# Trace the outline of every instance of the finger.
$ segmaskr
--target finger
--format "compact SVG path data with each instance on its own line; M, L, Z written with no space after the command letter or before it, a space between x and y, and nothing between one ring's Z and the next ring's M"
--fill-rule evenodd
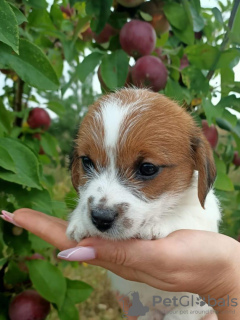
M78 246L89 247L94 248L95 252L95 259L117 265L122 266L133 268L144 271L149 266L151 267L156 260L157 256L157 262L160 268L161 263L165 263L164 258L166 254L165 252L166 250L165 239L161 239L152 241L146 240L134 239L122 241L116 241L98 238L86 238L79 243ZM79 252L78 260L76 261L81 261L81 252ZM169 252L166 253L169 255Z
M14 212L14 220L17 224L41 238L47 242L60 249L60 250L64 250L76 246L77 244L76 242L68 239L66 235L67 222L55 217L50 216L38 211L36 211L29 209L19 209Z

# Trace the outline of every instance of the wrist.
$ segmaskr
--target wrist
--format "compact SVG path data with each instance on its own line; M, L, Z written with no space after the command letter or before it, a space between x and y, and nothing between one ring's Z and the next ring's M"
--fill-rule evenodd
M237 241L233 240L234 242L231 252L229 252L224 256L227 258L222 260L221 268L221 272L216 272L215 277L213 276L208 289L203 291L207 292L201 295L205 300L208 303L213 307L217 314L219 320L232 320L239 319L240 315L240 274L239 270L240 264L240 246Z

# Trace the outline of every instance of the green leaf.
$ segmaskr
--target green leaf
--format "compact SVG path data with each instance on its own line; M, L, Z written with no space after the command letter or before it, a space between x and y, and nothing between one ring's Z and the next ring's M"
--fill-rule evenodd
M109 89L114 90L117 88L124 86L127 76L129 68L129 58L126 53L122 50L118 50L108 55L105 55L102 60L101 69L101 74L104 82Z
M238 117L237 119L236 115L233 114L226 109L224 109L222 116L225 120L227 120L234 128L237 124L237 123Z
M48 5L46 0L23 0L24 3L31 7L35 9L46 9Z
M220 75L221 73L221 93L222 97L227 96L231 90L228 86L230 83L234 83L234 71L230 68L225 66L225 68L221 68Z
M1 258L0 261L0 271L1 269L8 260L8 258Z
M215 6L212 10L213 13L216 20L222 25L224 24L223 18L220 10L216 7Z
M238 64L240 56L240 54L239 50L232 48L227 50L226 50L223 52L222 52L218 62L216 68L224 68L228 67L232 68L236 66Z
M231 180L228 176L228 175L222 172L218 172L214 185L215 188L220 190L229 191L234 191L234 186Z
M13 113L7 110L6 109L1 99L0 100L0 128L1 128L3 132L9 133L10 129L11 131L12 124L14 117Z
M185 101L188 103L192 102L191 101L191 96L188 89L182 87L178 82L174 81L170 78L169 78L166 86L164 90L164 94L170 98L171 98L179 102L179 104L181 104Z
M90 0L86 1L86 12L88 15L92 15L96 18L92 20L91 25L91 29L98 34L102 31L104 27L107 22L111 12L112 0L101 0L95 1L97 0Z
M67 295L71 300L74 304L76 304L85 301L91 294L93 290L93 289L91 286L84 282L77 280L73 280L67 279Z
M47 155L54 157L58 157L58 153L57 149L58 143L57 139L48 133L46 131L45 133L41 135L41 140L40 142L43 149Z
M20 185L11 183L0 179L0 189L4 190L6 194L8 194L12 195L17 199L18 207L32 208L32 209L43 212L47 214L52 214L52 201L49 193L46 189L42 190L33 189L29 190L25 188L24 188Z
M66 109L64 105L58 101L56 101L52 100L48 102L47 108L49 109L55 113L59 116L63 116L63 115L66 111Z
M225 97L224 97L219 101L218 105L222 107L228 107L239 111L240 113L240 98L238 98L233 94L230 95Z
M7 170L14 171L12 172L16 172L16 170L14 162L12 158L8 152L7 149L0 146L0 167L2 167Z
M56 29L50 17L50 15L46 9L35 9L31 11L28 18L29 26L37 30L42 32L45 31L52 31L56 30Z
M193 23L188 3L184 1L184 5L174 2L170 3L166 3L164 6L164 12L167 18L167 19L171 25L174 33L181 41L191 46L194 42L194 40Z
M55 48L56 49L50 49L49 47L48 52L48 58L58 78L60 78L62 75L63 69L63 65L62 52Z
M34 286L41 296L47 300L53 303L57 303L58 308L61 308L62 304L63 304L66 292L66 281L61 272L56 266L54 266L47 261L43 260L34 260L26 262L29 269L30 278Z
M14 162L15 168L16 173L9 172L1 170L0 173L0 178L12 182L34 188L42 189L39 179L39 165L37 157L31 150L18 140L10 138L0 138L0 146L7 151Z
M28 279L28 275L20 270L18 265L13 261L10 261L8 265L7 271L6 272L4 276L4 282L8 284L15 285L23 282L27 280Z
M204 69L207 70L211 69L211 68L215 62L217 56L219 52L218 48L216 47L211 46L207 44L199 44L195 45L186 47L185 52L191 64L200 69Z
M221 160L218 156L214 154L214 160L218 174L219 172L226 173L226 166L223 160Z
M28 21L24 14L21 12L23 11L21 11L11 3L9 3L14 13L17 20L18 25L21 25L23 22L27 22Z
M233 41L237 43L240 43L240 31L239 33L240 27L240 7L238 4L238 7L234 20L231 32L230 31L230 36Z
M144 20L150 22L148 21L152 21L153 17L149 14L145 12L141 11L139 11L139 12L141 16Z
M50 15L53 22L57 27L58 29L59 27L60 30L61 26L63 19L63 15L59 5L55 3L51 6Z
M204 21L203 17L199 14L201 13L194 8L196 7L190 6L191 14L192 14L193 24L193 28L194 32L199 32L203 29L205 24Z
M223 111L224 113L224 108L222 108L218 106L214 106L210 100L206 98L203 98L202 101L202 105L206 115L209 126L210 125L212 124L212 120L217 118L218 117L222 117Z
M78 77L81 82L84 82L86 78L90 73L94 71L94 70L100 63L103 56L103 54L98 52L94 52L92 53L86 57L84 59L78 66L76 72Z
M30 85L39 89L44 90L58 90L59 83L55 72L44 53L41 50L41 49L32 43L24 39L20 39L19 44L19 55L13 54L11 49L3 43L0 43L0 63L7 64L10 68L14 69L16 73L20 76L22 80L26 82Z
M205 76L203 74L201 70L193 66L190 66L185 68L181 71L182 75L182 78L184 83L189 89L195 93L205 95L208 93L209 89L209 83Z
M38 252L43 251L47 249L52 248L53 246L40 238L37 236L31 233L29 233L28 236L29 241L31 242L31 246L34 251Z
M4 42L5 43L9 46L18 54L19 52L19 36L18 25L16 17L11 7L5 0L1 0L0 3L0 41Z
M79 320L79 312L72 301L70 300L68 296L66 296L63 303L62 307L58 310L58 315L60 320Z
M30 254L31 246L31 245L28 239L28 234L26 230L22 230L24 231L19 235L17 236L13 235L13 233L12 231L14 226L13 225L8 223L4 223L3 226L2 230L3 234L3 239L6 245L14 250L14 253L18 255L25 256Z

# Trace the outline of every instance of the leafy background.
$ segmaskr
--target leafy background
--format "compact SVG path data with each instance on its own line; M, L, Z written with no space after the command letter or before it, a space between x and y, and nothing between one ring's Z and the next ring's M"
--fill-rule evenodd
M86 1L71 0L55 1L50 5L44 0L21 0L11 1L1 0L0 5L0 67L1 71L0 122L0 207L11 212L24 206L64 219L74 207L77 196L71 185L67 168L74 134L89 105L101 94L96 88L101 86L103 92L114 90L132 82L128 69L137 62L123 50L119 41L119 32L129 19L137 19L153 25L155 14L167 23L167 32L157 31L156 49L151 54L162 60L168 71L167 85L161 92L177 101L190 112L200 126L203 119L218 132L218 144L213 149L218 173L215 188L221 202L224 215L221 232L237 239L240 231L240 183L239 164L233 163L240 148L240 121L236 115L240 110L240 82L235 80L234 69L240 59L240 12L239 1L214 1L215 7L208 9L201 6L199 0L165 0L159 12L146 13L141 5L133 8L127 8L112 0ZM8 319L8 305L14 296L29 288L35 288L40 295L51 303L51 312L47 319L76 320L81 314L81 319L121 319L120 311L109 290L104 271L82 264L57 261L56 249L24 230L0 220L0 319ZM40 107L52 115L51 125L48 130L29 126L28 121L31 108ZM113 31L102 43L98 37L106 32L106 25Z

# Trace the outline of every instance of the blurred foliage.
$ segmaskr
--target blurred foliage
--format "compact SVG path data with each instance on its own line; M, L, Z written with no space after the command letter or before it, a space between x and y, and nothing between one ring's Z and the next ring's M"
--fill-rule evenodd
M232 111L240 112L240 83L235 80L233 68L239 63L240 53L240 13L239 0L223 2L216 0L216 7L210 9L201 7L199 0L150 0L160 9L148 10L143 5L127 8L111 0L71 0L55 1L49 6L46 0L0 0L0 77L1 83L0 110L0 207L11 212L22 207L32 208L62 218L75 206L73 201L77 195L73 190L66 190L65 202L60 200L57 189L60 184L58 173L68 164L67 156L71 151L74 134L88 107L99 95L94 89L96 82L100 81L102 91L107 92L123 86L132 84L131 70L137 60L130 56L122 49L119 39L120 30L131 19L137 19L151 24L156 30L157 35L155 49L151 54L161 59L168 71L167 85L160 92L176 100L187 109L200 125L203 118L218 131L218 144L213 150L218 173L215 187L222 204L224 215L221 232L236 238L240 231L240 183L239 164L233 164L234 152L240 153L240 121ZM6 222L0 220L0 319L8 319L7 309L12 296L32 286L46 299L51 302L61 320L69 319L73 320L78 319L75 304L87 299L91 292L91 287L80 281L71 281L62 275L62 271L69 263L56 261L52 256L53 248L43 241L21 229L17 231ZM28 125L29 113L34 106L54 113L49 130L40 127L32 128ZM35 253L40 253L46 260L26 262L26 257ZM82 290L80 295L72 295L75 289ZM165 25L159 27L158 21L165 20ZM23 263L28 267L23 270L18 266ZM43 272L48 281L42 281ZM216 96L219 101L214 104L213 100Z

